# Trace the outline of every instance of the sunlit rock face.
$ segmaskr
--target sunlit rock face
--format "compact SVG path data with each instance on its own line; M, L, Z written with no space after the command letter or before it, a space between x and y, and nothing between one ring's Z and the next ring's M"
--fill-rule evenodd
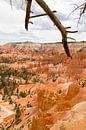
M1 122L6 129L12 121L16 121L15 117L17 112L21 114L16 117L20 116L18 122L15 122L14 126L9 129L13 130L18 129L23 126L22 130L76 130L76 128L80 130L85 130L86 128L86 71L85 73L86 66L86 42L76 43L70 43L69 46L72 57L72 59L68 58L65 53L62 44L59 43L59 45L55 43L47 44L43 44L27 42L23 43L19 42L20 43L15 43L11 44L11 43L0 46L0 87L3 87L0 91L0 103L1 113L0 111ZM8 85L5 90L3 84L3 83ZM2 73L6 72L5 73L4 78ZM8 92L10 93L10 99ZM18 111L13 110L17 109Z
M68 130L69 126L67 129L68 123L70 126L70 130L73 128L76 129L77 126L76 125L74 126L72 128L72 124L74 125L75 123L74 124L75 120L77 122L81 121L84 125L84 122L82 121L85 117L86 111L85 112L86 106L86 101L85 103L86 97L84 94L83 90L73 84L72 85L71 84L67 90L67 93L57 86L57 92L54 86L54 91L52 91L52 87L49 89L42 89L38 90L37 98L38 104L38 114L39 116L36 115L33 120L33 122L32 129L39 126L41 128L37 128L40 130L42 127L43 126L45 126L45 129L56 130L56 129L60 130L61 129L60 127L64 128ZM37 125L42 123L40 122L45 123L40 126L39 125ZM82 95L84 96L82 100ZM85 126L81 126L82 128ZM62 87L64 85L63 83ZM57 123L57 124L54 123L58 122ZM39 123L37 124L38 121ZM82 101L83 100L85 101ZM34 126L35 124L35 127Z

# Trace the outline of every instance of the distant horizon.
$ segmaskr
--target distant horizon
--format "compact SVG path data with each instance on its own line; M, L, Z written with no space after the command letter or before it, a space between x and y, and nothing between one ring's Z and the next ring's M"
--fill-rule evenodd
M53 42L55 41L47 42L41 42L29 41L16 41L12 42L2 43L3 44L0 43L1 46L9 44L29 44L27 43L34 44L61 44L63 43L58 41L57 43L57 41ZM73 43L79 43L77 44L81 43L85 43L86 45L85 41L86 42L86 40L84 41L69 41L68 44Z

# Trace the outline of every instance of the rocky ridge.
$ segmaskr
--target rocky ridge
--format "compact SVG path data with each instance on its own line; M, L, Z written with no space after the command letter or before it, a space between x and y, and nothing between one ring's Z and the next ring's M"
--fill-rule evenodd
M85 122L86 116L86 42L74 43L70 43L69 46L72 55L72 59L68 58L64 52L62 44L51 43L49 44L31 43L25 42L27 43L20 43L6 44L0 47L0 106L1 109L0 114L0 119L4 113L4 118L0 121L1 127L11 130L38 130L77 130L75 129L82 130L86 130L86 120ZM9 116L7 112L11 113ZM3 113L1 112L3 108Z

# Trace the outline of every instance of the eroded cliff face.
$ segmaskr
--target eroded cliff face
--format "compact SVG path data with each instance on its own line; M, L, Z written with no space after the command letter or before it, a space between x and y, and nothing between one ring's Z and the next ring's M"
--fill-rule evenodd
M28 130L77 130L75 129L82 130L86 130L86 120L85 122L86 116L86 43L77 43L79 44L72 43L69 45L72 56L72 60L66 56L66 55L61 44L57 45L58 44L45 44L41 45L41 44L26 43L17 44L19 43L12 45L13 44L9 44L2 46L0 46L0 59L1 63L0 64L1 68L0 72L1 78L4 73L5 73L5 78L4 76L5 81L9 81L9 84L6 84L5 87L12 92L9 99L9 94L5 93L4 86L2 88L0 92L1 96L3 100L1 98L1 105L5 107L4 111L8 110L14 112L9 116L5 115L5 116L2 123L5 128L11 124L11 126L9 130L15 129ZM3 85L2 82L2 77L0 80L0 85ZM7 80L7 78L8 74L9 74L9 80ZM2 67L4 63L5 67ZM11 73L7 73L8 71ZM15 80L15 82L11 83ZM14 89L11 88L14 87ZM12 123L13 120L13 125Z
M75 86L75 84L71 84L66 90L66 92L64 89L60 89L56 86L58 89L53 92L48 90L49 89L44 88L38 91L38 95L37 93L38 99L38 110L37 114L33 117L32 123L31 130L35 129L36 126L39 130L41 130L41 129L45 130L49 129L54 130L60 130L61 128L59 127L65 127L67 128L66 124L68 124L72 126L71 123L74 123L74 121L82 120L83 118L85 121L86 107L85 109L86 105L85 107L86 102L86 98L85 93L86 93L86 89L80 88L79 86ZM73 126L75 130L77 128ZM62 87L64 85L63 83ZM44 127L45 125L45 129ZM51 89L52 91L52 88ZM43 128L42 127L43 125Z

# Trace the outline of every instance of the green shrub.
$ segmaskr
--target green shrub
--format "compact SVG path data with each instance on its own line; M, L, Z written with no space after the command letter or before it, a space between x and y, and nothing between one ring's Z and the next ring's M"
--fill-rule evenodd
M32 107L32 104L31 106L30 102L27 103L27 108Z
M86 81L85 79L82 83L82 87L86 87Z
M27 94L24 90L24 92L21 91L19 95L20 97L24 98L28 95Z

